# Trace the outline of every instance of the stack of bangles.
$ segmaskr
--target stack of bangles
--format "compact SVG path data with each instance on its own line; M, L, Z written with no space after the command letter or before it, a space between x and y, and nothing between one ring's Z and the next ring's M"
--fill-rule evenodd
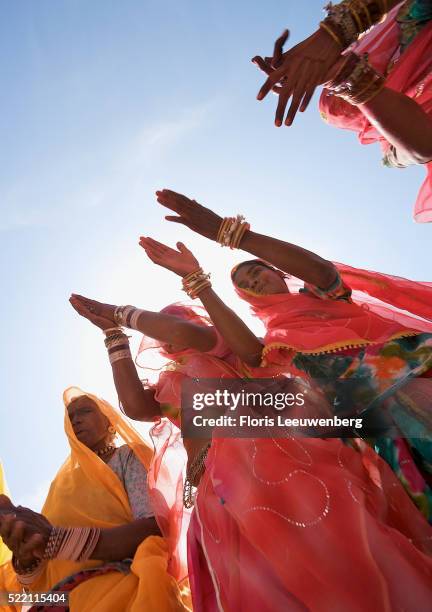
M386 81L385 77L377 72L369 63L367 53L360 56L354 53L348 53L340 70L332 82L326 84L326 88L333 92L333 94L344 99L353 105L365 104L374 98L381 92L385 85Z
M200 293L206 289L211 287L210 274L205 274L201 267L195 271L183 277L182 281L183 289L191 299L196 299Z
M129 305L125 306L119 306L115 309L114 316L116 327L109 328L104 330L105 338L104 342L108 351L110 363L113 364L120 360L127 359L132 359L129 343L129 336L126 335L123 329L125 327L139 331L137 324L140 315L145 311Z
M111 365L120 360L132 358L129 343L129 337L124 332L121 327L115 327L104 330L105 338L104 342L107 349Z
M46 565L47 561L55 559L60 560L66 560L76 562L83 562L90 559L95 549L100 537L101 531L99 528L83 527L72 527L68 528L60 527L53 527L46 545L43 557L27 568L23 568L15 557L13 559L13 565L22 586L28 586L41 574Z
M239 248L242 239L246 231L250 229L250 224L246 222L244 217L240 214L235 217L225 217L222 222L219 229L216 240L222 246L227 246L231 249Z
M346 0L334 6L331 2L324 8L327 12L327 17L319 24L321 29L325 30L340 46L343 50L347 48L358 39L359 36L381 20L388 10L388 0Z

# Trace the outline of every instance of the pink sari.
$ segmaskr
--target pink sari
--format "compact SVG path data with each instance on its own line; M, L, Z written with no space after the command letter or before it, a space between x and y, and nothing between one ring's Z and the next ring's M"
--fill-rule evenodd
M432 596L432 588L429 579L432 563L426 555L432 531L426 521L415 509L403 489L384 462L366 447L360 452L347 447L338 440L317 440L227 439L214 437L206 463L206 470L200 483L188 535L188 566L194 608L197 612L232 611L268 612L276 610L361 610L368 609L391 610L398 600L409 610L422 609ZM182 376L207 376L209 362L196 360L180 363ZM169 392L165 384L157 392ZM173 393L171 401L178 400L178 393ZM166 370L167 377L176 374ZM324 596L328 603L321 605Z
M422 30L399 58L390 72L386 83L387 87L402 93L415 100L428 115L432 116L432 22L430 22ZM379 142L385 154L391 146L362 113L360 109L331 94L328 90L324 89L320 99L319 107L323 118L336 127L356 131L362 144ZM388 15L384 22L376 26L360 40L352 50L358 54L368 52L371 65L384 74L399 47L399 27L396 18L401 5L397 5ZM426 166L427 176L418 194L414 212L414 219L418 222L432 222L432 162L429 162Z
M156 383L147 385L155 389L155 398L160 404L165 417L156 421L150 432L150 436L154 446L154 457L148 473L148 481L153 507L158 517L158 522L173 552L170 561L170 572L179 580L187 576L186 538L191 512L183 507L183 491L187 458L180 431L181 421L180 415L182 382L188 377L225 378L244 376L244 370L237 371L236 366L241 367L240 363L231 352L219 334L216 346L208 354L189 349L175 352L163 343L148 337L143 336L136 360L137 365L143 368L150 377L156 375ZM212 326L203 308L179 303L168 306L160 311L200 325ZM154 368L155 362L160 364L160 368Z
M296 439L214 439L206 463L206 470L200 483L188 537L189 572L195 612L228 612L321 611L325 612L377 610L388 612L398 609L415 612L428 609L432 596L432 530L422 515L417 511L388 466L368 446L359 452L343 444L340 440Z
M344 445L340 440L251 439L225 439L214 436L198 491L188 535L188 564L194 611L205 612L246 610L253 612L323 610L393 610L397 603L407 610L423 609L432 598L430 549L432 529L413 505L389 467L367 446L355 450ZM377 330L379 335L401 331L401 326L393 322ZM205 371L197 368L194 375L205 376Z

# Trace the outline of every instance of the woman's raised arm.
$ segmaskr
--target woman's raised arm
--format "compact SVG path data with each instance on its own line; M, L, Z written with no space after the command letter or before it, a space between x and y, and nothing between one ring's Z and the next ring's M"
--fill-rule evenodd
M247 364L254 367L259 366L261 361L262 345L260 341L235 312L224 303L211 287L209 283L196 295L201 301L216 328L234 354ZM155 263L167 269L184 278L200 269L199 263L190 251L181 243L177 243L177 251L159 242L147 237L141 237L140 242L149 258Z
M243 234L238 248L247 252L270 263L279 269L318 287L325 289L332 285L336 278L337 272L333 264L314 253L295 245L265 235L259 234L247 229ZM185 225L194 231L212 240L217 241L223 219L210 210L183 195L166 189L156 192L158 202L164 206L177 213L178 217L170 215L165 219Z

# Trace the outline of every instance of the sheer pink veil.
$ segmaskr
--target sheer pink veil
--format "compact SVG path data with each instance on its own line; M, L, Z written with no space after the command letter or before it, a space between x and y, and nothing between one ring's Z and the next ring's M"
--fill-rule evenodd
M143 335L135 361L136 365L144 371L146 379L153 383L157 383L160 373L169 363L174 361L183 355L191 353L190 349L185 349L184 351L170 352L165 342L160 341L147 336ZM204 326L212 326L212 323L203 307L198 306L191 304L176 302L165 307L159 312L170 315Z
M171 554L168 571L180 581L188 576L186 538L191 512L183 507L183 489L186 472L187 456L182 440L180 429L167 418L158 418L151 429L150 434L154 449L154 456L148 472L148 483L151 500L163 535L167 538ZM137 365L143 368L146 376L145 383L157 389L159 378L164 375L167 379L176 372L164 372L164 368L188 350L181 353L167 352L167 344L143 335L136 359ZM202 308L176 303L163 308L161 312L194 322L201 325L212 325Z
M183 488L186 475L187 455L182 442L180 430L166 418L159 418L150 430L150 435L154 448L154 456L148 471L148 485L150 497L162 533L167 540L170 553L168 571L179 581L185 579L188 573L187 564L187 546L186 537L192 512L183 507Z
M186 536L189 524L191 512L183 507L183 492L187 460L187 455L183 444L178 420L174 422L165 417L157 419L150 432L154 447L154 457L148 474L149 488L153 505L157 513L161 530L169 539L169 548L172 552L169 569L172 574L179 580L187 576ZM181 393L181 384L187 375L200 375L219 376L222 367L226 367L221 360L214 356L200 353L192 349L186 349L174 352L174 347L167 347L166 343L143 336L136 360L137 365L143 368L146 376L146 384L156 390L155 397L161 404L165 402L180 405ZM188 304L176 303L168 306L160 311L165 314L169 314L200 325L212 326L204 308Z
M432 283L414 281L386 274L356 268L343 264L335 263L345 284L353 290L353 304L340 300L316 300L316 308L311 308L312 303L307 295L299 293L304 283L293 277L285 278L289 292L270 295L259 295L247 290L235 287L237 294L251 305L252 311L265 325L267 330L264 351L265 363L271 352L274 358L281 357L279 349L291 349L303 352L312 352L360 345L371 342L383 342L391 338L417 332L432 333ZM268 362L279 363L271 358ZM233 275L237 267L232 270Z

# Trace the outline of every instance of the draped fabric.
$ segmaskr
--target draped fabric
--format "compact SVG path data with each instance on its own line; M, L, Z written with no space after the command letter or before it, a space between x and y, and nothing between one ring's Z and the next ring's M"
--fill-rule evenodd
M398 58L397 54L400 44L400 30L397 18L401 5L397 5L388 15L385 21L371 29L352 49L357 54L368 52L370 63L383 74L388 74L386 86L415 100L428 115L432 117L432 21L428 22ZM331 94L328 90L324 89L320 99L320 110L324 119L336 127L353 130L358 133L361 144L379 142L385 154L389 151L390 145L362 113L359 108L351 105L346 101ZM414 211L414 219L418 222L432 222L432 161L425 164L427 175L419 191Z
M174 486L166 467L157 467L156 475L165 470L165 477L155 477L154 456L153 450L125 419L105 401L93 395L72 387L65 391L64 400L66 408L74 398L84 395L93 400L115 429L120 439L132 449L149 473L149 492L151 501L156 500L154 510L157 521L165 538L154 536L146 538L137 549L132 564L130 573L113 572L90 579L73 589L70 598L72 612L113 612L119 610L159 610L168 612L188 609L184 603L178 581L185 577L185 568L180 564L185 555L177 550L182 544L179 539L181 525L170 517L177 512L176 501L164 493L166 487ZM54 526L92 526L108 529L131 523L133 518L127 494L117 475L98 456L79 441L75 435L65 409L65 429L71 449L71 453L59 470L51 485L42 512ZM100 565L100 561L94 560L78 563L68 561L52 560L47 563L43 573L31 584L31 591L45 592L69 575ZM10 582L10 569L6 579Z
M189 568L195 612L236 612L241 609L253 612L271 612L278 610L297 612L310 610L322 612L378 610L386 612L401 609L411 612L429 609L432 596L432 529L413 505L389 467L368 447L356 450L336 439L330 440L282 438L278 439L214 439L206 463L206 470L200 482L189 534Z
M10 551L3 542L0 537L0 566L11 559L11 553ZM7 485L4 474L3 467L0 460L0 495L5 495L9 497L9 493Z
M300 292L298 280L291 277L286 279L288 292L268 295L257 294L247 289L235 288L238 295L250 304L252 311L266 326L267 331L264 341L263 364L288 363L295 353L316 354L347 348L383 343L391 339L425 332L432 333L432 283L419 282L376 272L358 269L336 262L342 281L355 292L355 300L317 299L311 292ZM232 272L232 277L236 270L236 266Z

